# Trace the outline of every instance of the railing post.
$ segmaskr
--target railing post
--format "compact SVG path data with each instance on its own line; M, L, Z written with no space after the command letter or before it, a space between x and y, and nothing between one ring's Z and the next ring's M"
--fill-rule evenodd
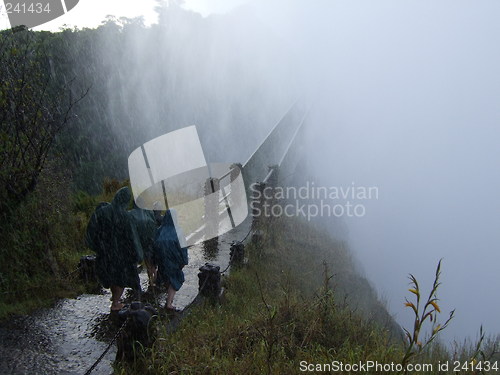
M266 182L267 186L267 191L265 199L270 208L269 217L269 221L273 221L273 214L272 207L276 204L275 193L275 189L278 185L279 171L279 165L273 165L268 167L269 172L268 174L268 178Z
M230 262L231 266L236 266L236 267L240 266L244 264L245 251L245 247L242 241L233 241L230 248Z
M253 216L252 225L252 229L256 230L260 228L263 219L264 213L264 208L265 200L264 191L267 185L263 182L258 182L253 184L254 188L252 198L252 218Z
M230 182L233 182L238 176L241 173L242 169L242 164L240 163L232 163L230 167L231 171L230 176Z
M279 166L277 165L270 165L272 166L268 166L268 171L271 172L272 172L268 181L267 182L269 185L270 186L274 188L275 187L278 185L279 177Z
M267 185L263 182L258 182L253 184L252 207L252 229L253 233L252 237L252 241L259 244L262 240L261 228L263 224L265 217L264 207L265 203L264 191Z
M151 305L136 301L134 301L125 309L120 310L118 313L119 318L125 321L123 329L120 333L117 340L117 351L116 360L136 361L136 359L148 352L141 352L143 349L150 348L153 344L155 340L154 330L152 330L150 324L154 316L158 313Z
M199 293L204 297L216 300L221 293L221 282L220 267L209 263L206 263L205 265L199 268L198 279L199 277Z
M204 250L210 254L214 253L218 247L219 214L219 199L220 181L216 178L208 178L205 183L205 213L204 217L205 231L204 231L206 240L203 242Z
M229 177L230 179L230 183L232 183L237 179L239 175L243 173L242 167L242 163L234 163L230 165L230 173ZM231 206L233 205L234 201L233 195L231 193L228 198L229 204Z
M97 282L96 269L96 257L93 255L88 255L86 256L82 256L78 265L78 268L81 279L88 283L93 282Z
M269 171L269 176L268 183L271 193L267 195L272 197L267 200L267 202L270 208L270 213L269 218L267 222L270 234L270 241L272 246L275 246L276 242L276 231L274 227L276 222L276 217L274 217L274 206L280 203L276 199L275 189L278 185L279 177L279 165L273 165L268 167Z

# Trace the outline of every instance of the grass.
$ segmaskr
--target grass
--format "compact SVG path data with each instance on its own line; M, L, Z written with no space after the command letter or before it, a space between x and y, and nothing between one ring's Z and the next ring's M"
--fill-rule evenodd
M0 251L0 320L4 320L14 315L23 315L41 307L49 306L57 299L74 297L96 286L83 284L78 277L78 263L81 256L93 253L84 245L84 235L89 218L99 201L110 201L116 190L128 183L109 179L104 182L102 195L96 197L80 192L75 194L72 190L70 175L57 160L51 160L46 164L35 190L17 209L8 220L3 220L0 229L2 244Z
M250 261L246 267L234 270L224 281L226 292L223 304L208 304L196 307L183 320L175 332L167 334L165 319L157 324L157 339L152 349L145 351L142 358L131 364L116 364L115 373L123 375L136 374L300 374L306 365L339 363L348 364L371 361L381 364L433 364L433 370L401 373L436 374L439 361L494 360L498 339L492 339L485 345L484 338L473 344L458 345L454 348L448 348L435 340L439 330L431 337L423 338L422 348L415 350L418 340L409 348L402 331L387 312L368 283L356 273L346 245L330 238L327 233L319 231L300 221L287 218L267 226L262 245L250 244L246 250ZM428 300L424 301L417 315L431 311L434 323L439 309L436 296L441 269L439 264L436 274L436 280ZM386 370L372 370L360 373L387 374ZM450 369L441 373L457 374ZM460 372L478 374L487 372Z
M233 271L224 281L226 291L224 303L217 305L208 304L193 309L172 334L166 334L166 320L157 323L157 339L152 349L147 351L143 359L131 364L117 364L117 374L300 374L301 364L331 364L333 360L346 364L373 361L384 364L399 364L432 363L435 369L439 362L460 360L475 363L498 360L498 338L486 337L482 330L476 342L467 341L448 348L438 342L437 335L448 323L438 326L436 320L440 311L437 295L441 265L436 269L436 278L428 298L423 301L417 280L411 274L410 297L417 298L415 302L406 301L408 308L414 311L415 323L412 329L407 329L406 342L403 332L390 315L367 280L357 274L347 245L297 219L283 218L263 225L263 243L247 245L248 265ZM56 299L74 296L84 291L86 286L77 279L75 271L80 256L90 252L83 244L83 235L89 218L98 202L111 200L115 192L128 182L105 181L102 194L96 198L83 193L74 194L67 179L57 174L58 168L48 168L44 173L36 191L20 208L10 223L2 223L3 244L0 254L0 320L15 314L22 314L51 303ZM422 325L432 319L433 326L431 336L424 337ZM435 374L434 370L417 372L421 374ZM492 373L475 370L461 373ZM374 370L365 373L388 373Z
M29 313L37 308L50 306L57 299L74 297L84 292L95 289L95 285L84 285L78 277L78 263L81 256L93 253L85 246L84 239L87 224L98 203L111 201L117 190L124 186L129 186L129 180L104 179L101 195L93 196L81 191L76 192L72 190L70 174L56 158L48 162L42 172L35 191L22 203L8 220L4 219L0 227L0 235L3 240L0 250L0 321L5 320L14 315L21 315Z
M268 230L263 247L252 245L246 248L251 261L248 266L231 272L224 282L227 291L224 304L218 305L208 305L197 308L183 320L178 330L172 334L166 334L164 322L159 325L159 337L147 360L132 365L118 368L116 373L127 374L143 373L148 374L285 374L298 373L300 360L314 363L331 363L332 359L348 362L378 358L387 361L402 354L402 347L398 348L395 344L397 333L392 331L395 324L387 313L384 317L392 321L390 326L385 319L375 320L374 315L352 310L346 302L358 296L346 296L344 291L351 289L344 283L353 280L353 266L345 244L333 241L327 235L296 221L283 222L274 225L275 239ZM374 312L382 308L381 304L374 298L359 305L371 305ZM375 295L373 291L360 290L359 296ZM272 242L276 243L274 247L267 246ZM377 317L384 316L379 310Z

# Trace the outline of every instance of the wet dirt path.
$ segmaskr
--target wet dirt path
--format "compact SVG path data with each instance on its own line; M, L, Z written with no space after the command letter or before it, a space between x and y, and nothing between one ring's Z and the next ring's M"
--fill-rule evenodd
M53 307L39 310L28 316L15 318L0 324L0 374L7 375L13 374L68 375L83 375L107 347L116 332L116 327L109 318L110 296L109 290L105 290L102 294L84 294L75 299L66 299L58 301ZM207 254L200 245L189 249L189 263L184 269L186 282L176 296L173 304L183 309L196 297L198 290L198 268L207 262L213 263L225 269L228 263L230 245L233 240L241 240L248 232L250 225L248 221L234 230L219 238L219 248L216 254ZM91 374L113 374L112 366L116 353L116 348L114 345ZM144 291L147 286L147 277L144 270L140 275ZM165 295L160 295L159 302L163 304L165 300Z

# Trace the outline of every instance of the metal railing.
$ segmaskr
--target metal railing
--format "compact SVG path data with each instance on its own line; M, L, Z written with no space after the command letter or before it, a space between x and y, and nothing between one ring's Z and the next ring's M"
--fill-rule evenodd
M291 156L293 148L297 145L298 136L304 127L310 108L302 104L297 100L289 108L243 165L233 164L229 170L220 176L208 178L205 184L205 208L204 223L187 238L191 240L201 241L204 236L210 238L216 231L223 215L229 215L233 229L235 227L231 212L231 189L227 189L229 183L224 183L228 178L231 183L242 172L248 197L252 200L251 189L252 184L258 187L259 183L263 188L267 186L275 186L279 184L279 174L286 177L290 175L296 163ZM215 200L213 194L222 189L222 196ZM224 207L220 210L220 203L224 203ZM281 168L286 164L286 169ZM253 221L258 220L254 216Z

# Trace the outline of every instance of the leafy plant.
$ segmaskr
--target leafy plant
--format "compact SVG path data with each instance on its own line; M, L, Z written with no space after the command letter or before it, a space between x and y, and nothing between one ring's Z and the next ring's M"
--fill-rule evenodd
M414 324L412 333L404 327L406 341L406 350L403 358L401 362L404 369L414 355L419 354L434 341L438 334L448 326L454 315L455 310L452 310L444 324L437 323L438 314L442 313L438 304L437 291L441 284L439 280L441 273L441 259L436 267L435 277L432 288L426 300L422 304L421 295L421 290L417 280L411 273L409 276L411 288L408 290L413 294L415 299L415 303L406 299L405 306L410 308L414 315ZM420 338L426 320L432 323L432 330L430 336L425 339L423 344Z

